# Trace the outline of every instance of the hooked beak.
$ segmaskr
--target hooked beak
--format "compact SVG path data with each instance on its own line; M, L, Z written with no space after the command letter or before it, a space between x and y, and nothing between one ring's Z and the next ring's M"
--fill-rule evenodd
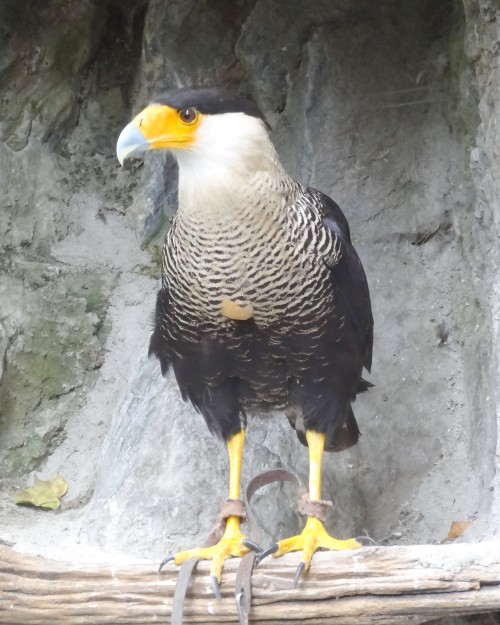
M121 166L127 157L139 155L147 151L150 146L149 142L141 131L137 126L135 120L131 122L124 128L119 136L116 147L116 151L117 157Z

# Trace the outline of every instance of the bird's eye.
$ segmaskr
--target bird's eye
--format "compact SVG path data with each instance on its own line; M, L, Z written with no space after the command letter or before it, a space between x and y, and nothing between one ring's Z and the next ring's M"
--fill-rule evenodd
M196 121L196 120L198 116L198 111L194 108L192 107L181 110L179 113L180 118L183 123L187 124L191 124Z

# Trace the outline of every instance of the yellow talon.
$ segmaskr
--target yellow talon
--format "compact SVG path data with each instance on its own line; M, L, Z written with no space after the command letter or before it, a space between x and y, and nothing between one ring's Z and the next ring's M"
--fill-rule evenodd
M283 540L278 542L278 549L272 556L277 557L289 552L302 550L303 554L302 559L304 563L306 572L309 568L311 559L315 551L319 549L337 550L356 549L362 546L357 540L353 539L342 540L331 537L326 531L321 521L314 517L308 517L306 524L301 534Z
M178 552L175 556L174 561L176 565L180 565L189 558L198 558L212 561L210 574L214 576L220 584L222 569L225 561L230 557L243 557L250 549L243 545L245 538L239 527L240 519L237 517L228 517L225 532L218 543L210 547L206 547L196 548Z

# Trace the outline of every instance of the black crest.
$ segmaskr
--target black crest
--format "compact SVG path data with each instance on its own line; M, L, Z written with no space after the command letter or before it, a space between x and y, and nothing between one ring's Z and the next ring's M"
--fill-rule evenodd
M168 91L160 94L152 100L152 104L165 104L177 110L192 107L196 108L200 113L206 114L243 113L250 116L256 117L265 121L264 116L254 102L243 97L233 92L218 88L201 88L189 87Z

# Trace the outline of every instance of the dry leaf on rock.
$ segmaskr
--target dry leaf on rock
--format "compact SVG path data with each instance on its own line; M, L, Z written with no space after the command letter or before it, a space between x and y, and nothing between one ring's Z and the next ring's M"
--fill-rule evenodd
M450 540L454 540L462 536L466 529L471 525L472 521L453 521L450 528L447 538Z
M13 500L16 504L30 504L34 506L52 509L56 509L60 507L60 498L66 494L68 488L66 480L59 474L50 479L45 481L35 477L33 486L24 490L18 490L14 492L12 496Z

